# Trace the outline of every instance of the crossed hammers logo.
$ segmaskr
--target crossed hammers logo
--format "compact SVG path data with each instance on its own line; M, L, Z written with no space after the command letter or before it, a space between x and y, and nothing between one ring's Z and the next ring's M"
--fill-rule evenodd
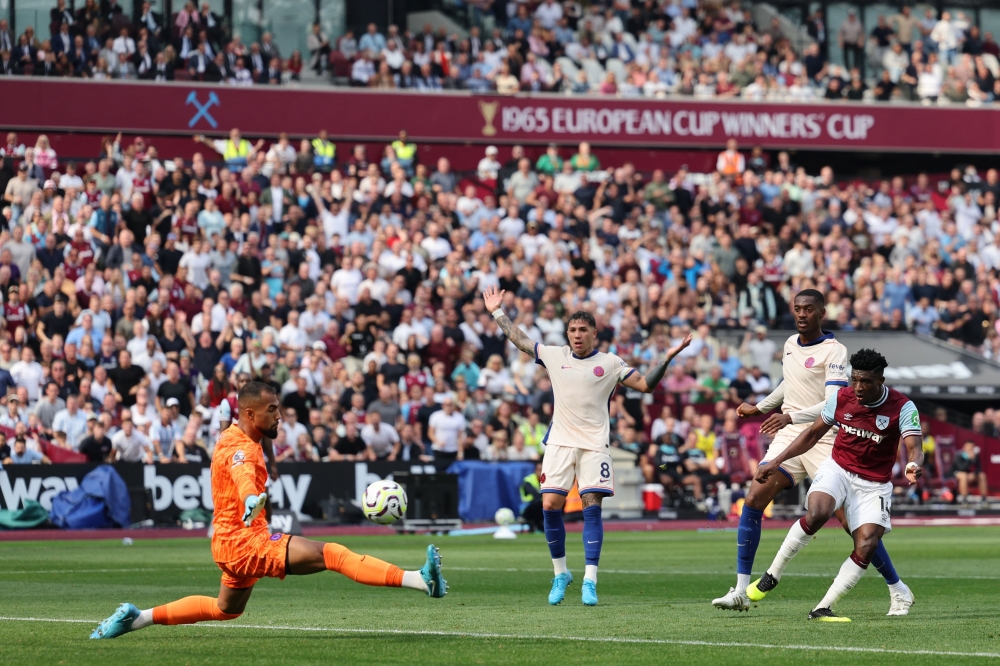
M199 102L196 91L191 91L186 100L186 105L194 105L198 112L193 116L189 122L189 128L195 126L200 119L204 118L212 128L216 128L218 124L209 112L209 109L213 106L221 106L221 102L214 91L210 91L206 103L202 104Z

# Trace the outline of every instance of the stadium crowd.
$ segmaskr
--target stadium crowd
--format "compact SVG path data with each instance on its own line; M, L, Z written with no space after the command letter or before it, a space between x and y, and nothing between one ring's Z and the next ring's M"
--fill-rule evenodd
M906 5L896 15L880 15L874 28L868 31L852 8L840 26L828 26L820 9L805 21L811 39L805 44L776 17L769 26L756 26L749 6L736 0L647 0L641 3L591 3L585 7L576 2L470 2L473 23L465 39L427 26L417 34L390 26L383 35L373 23L359 36L350 30L332 40L316 23L308 35L309 63L296 50L285 60L269 32L250 45L224 29L225 23L205 4L199 11L192 1L168 21L147 2L137 3L134 17L126 17L118 3L90 0L74 13L60 0L46 30L29 26L16 37L0 19L0 75L64 76L103 79L194 80L239 85L280 84L299 80L304 65L322 74L330 70L354 86L428 91L454 89L511 94L521 91L654 97L676 95L705 99L741 97L750 100L868 100L979 105L1000 102L1000 46L964 13L926 9L921 17ZM834 41L841 52L835 63L828 57Z
M275 446L278 460L454 459L529 460L540 456L553 400L545 370L509 345L482 303L481 292L492 284L506 290L504 310L539 344L565 345L565 314L583 308L595 314L600 345L641 369L690 332L696 337L652 396L619 391L610 405L615 445L642 455L647 476L654 477L653 458L677 456L677 483L745 477L767 443L735 418L734 405L766 395L776 383L779 350L766 330L792 327L787 305L798 290L815 286L827 295L827 330L914 330L995 358L1000 354L997 171L955 170L943 180L894 178L874 183L837 179L829 167L809 175L781 152L774 157L730 143L712 174L638 172L629 164L607 167L585 142L565 153L553 145L534 162L520 148L487 147L475 173L457 174L445 158L423 165L404 130L375 162L360 144L339 161L325 131L311 141L249 142L234 128L225 141L194 137L203 151L190 160L161 158L153 145L106 136L98 156L80 165L60 159L43 134L29 148L11 132L0 147L2 328L0 332L0 458L16 462L44 455L43 442L94 460L177 461L205 459L221 426L231 418L228 398L247 377L269 382L280 390L285 419ZM977 415L979 432L994 434L1000 427L1000 411ZM726 345L715 334L723 330L745 331L740 346Z

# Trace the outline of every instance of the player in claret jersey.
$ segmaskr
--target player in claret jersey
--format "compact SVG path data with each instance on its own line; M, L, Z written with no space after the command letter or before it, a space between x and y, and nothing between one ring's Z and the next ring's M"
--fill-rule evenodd
M919 415L915 406L904 394L884 386L883 370L888 364L882 355L872 349L862 349L851 357L851 387L842 389L828 399L820 417L785 450L758 468L755 479L762 483L780 471L779 467L786 460L803 454L813 448L832 427L839 426L831 457L823 463L815 476L807 498L807 515L792 526L774 561L758 584L771 590L777 584L786 566L795 555L842 506L854 543L854 550L844 563L826 595L809 615L809 619L830 622L850 622L848 618L834 615L832 605L854 587L864 574L883 535L891 530L890 513L893 486L890 481L900 439L904 441L908 453L905 474L910 483L915 483L922 473L922 436Z
M808 428L821 413L829 397L848 385L847 366L848 350L832 334L821 329L826 316L824 295L815 289L804 289L795 296L792 307L797 333L786 340L782 354L783 380L770 395L756 405L742 404L737 411L741 418L767 413L780 405L782 411L770 415L760 428L762 433L775 435L763 461L772 460L792 444L798 435ZM807 477L814 479L821 466L831 455L835 433L827 432L813 448L799 456L786 458L776 474L769 477L766 483L754 482L750 488L741 514L737 536L737 581L727 594L712 601L716 608L748 612L751 602L761 602L769 589L766 576L750 584L752 569L761 534L761 522L764 510L782 490L801 482ZM871 562L883 576L889 588L891 604L888 615L906 615L913 600L909 590L901 581L884 546L879 543ZM848 524L841 509L836 514L846 530Z

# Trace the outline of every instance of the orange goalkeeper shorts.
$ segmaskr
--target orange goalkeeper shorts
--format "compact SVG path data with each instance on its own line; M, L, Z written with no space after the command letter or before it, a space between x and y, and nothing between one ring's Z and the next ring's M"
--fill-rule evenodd
M283 579L286 574L287 551L290 535L277 533L269 536L266 532L253 533L249 538L236 539L230 538L213 540L212 549L213 557L223 574L221 579L223 586L234 589L243 589L251 587L261 578L268 577Z

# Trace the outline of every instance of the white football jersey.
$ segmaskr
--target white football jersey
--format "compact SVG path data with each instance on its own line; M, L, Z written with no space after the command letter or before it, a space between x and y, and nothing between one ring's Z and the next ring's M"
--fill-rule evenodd
M786 340L783 351L782 362L784 389L782 412L788 413L809 408L826 401L826 386L846 387L849 383L846 371L848 363L848 349L836 339L833 333L825 332L820 338L806 346L800 343L798 334L793 335Z
M569 346L548 346L535 344L535 362L546 368L552 384L554 396L553 419L542 443L600 451L608 451L610 443L610 430L609 413L611 397L620 382L636 371L616 355L595 351L583 358L576 357Z

